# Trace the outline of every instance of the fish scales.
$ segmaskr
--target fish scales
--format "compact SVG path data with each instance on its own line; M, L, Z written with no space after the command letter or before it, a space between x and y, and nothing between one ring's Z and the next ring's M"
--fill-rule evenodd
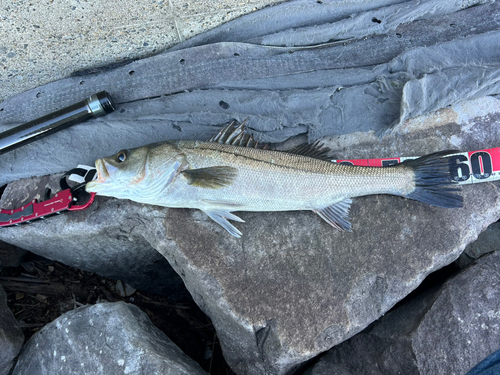
M191 168L205 168L220 165L236 167L238 171L237 177L230 186L211 191L190 186L178 190L176 184L184 184L180 179L171 186L179 194L170 196L168 200L180 201L181 195L196 197L189 208L200 208L200 201L204 199L223 202L229 202L240 206L239 211L275 211L310 210L332 204L347 197L377 194L388 194L401 195L414 189L413 172L409 169L379 168L357 167L337 164L300 155L283 152L246 148L216 143L185 141L178 141L177 146L184 151L188 163Z
M449 168L451 151L442 151L386 168L361 167L332 163L326 155L328 149L319 144L302 145L289 152L272 151L255 148L256 142L245 131L243 125L230 124L208 142L196 141L169 141L118 152L118 155L96 160L97 180L89 182L85 190L101 195L133 200L141 203L165 206L200 209L232 235L240 238L242 234L229 220L243 222L233 211L278 211L311 210L335 228L350 231L349 208L353 197L375 194L388 194L401 196L444 208L462 207L462 198L452 186Z

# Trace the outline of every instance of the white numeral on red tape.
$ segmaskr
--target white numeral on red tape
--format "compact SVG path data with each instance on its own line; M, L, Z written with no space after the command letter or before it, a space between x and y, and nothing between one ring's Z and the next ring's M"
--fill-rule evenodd
M452 180L460 184L467 184L492 181L500 179L500 147L487 149L467 152L458 153L450 155L450 173ZM401 157L397 158L363 159L345 159L331 160L334 162L342 164L347 164L360 166L381 167L388 166L402 162L408 159L414 159L418 157Z

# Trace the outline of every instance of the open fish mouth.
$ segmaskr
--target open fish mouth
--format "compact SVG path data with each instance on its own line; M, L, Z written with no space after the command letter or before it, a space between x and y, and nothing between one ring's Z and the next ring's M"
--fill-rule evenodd
M104 159L97 159L95 163L96 168L98 176L96 181L99 182L105 182L106 179L109 178L109 174L104 161L102 160Z
M109 178L109 174L104 161L101 159L97 159L95 163L95 165L97 172L97 178L87 183L85 188L88 193L92 192L96 193L101 190L102 190L102 184L106 182L107 178Z

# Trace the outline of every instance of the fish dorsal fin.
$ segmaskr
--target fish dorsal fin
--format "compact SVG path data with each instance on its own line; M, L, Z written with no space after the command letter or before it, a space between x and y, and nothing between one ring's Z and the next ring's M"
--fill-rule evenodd
M252 135L247 132L246 125L247 120L246 120L239 124L235 121L233 121L229 124L224 127L215 135L208 140L210 142L214 142L236 146L252 148L258 148L258 142L255 141Z
M323 219L331 225L339 230L343 230L351 232L352 228L350 221L349 215L349 211L352 200L348 198L341 201L331 205L324 208L312 210L316 213Z
M333 158L329 156L330 148L321 144L319 140L318 140L311 144L307 143L301 144L294 148L285 152L306 156L317 159L331 162Z
M229 166L216 166L213 167L185 170L181 173L187 178L189 186L190 185L198 187L216 189L228 186L232 184L237 175L237 169Z

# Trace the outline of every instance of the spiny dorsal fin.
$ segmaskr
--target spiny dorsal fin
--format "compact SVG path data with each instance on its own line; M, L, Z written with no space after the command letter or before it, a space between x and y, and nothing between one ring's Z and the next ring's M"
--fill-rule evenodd
M213 167L186 170L181 173L187 178L189 186L190 185L198 187L216 189L231 185L237 175L237 169L232 167L224 166L217 166Z
M229 124L224 127L215 135L208 140L210 142L216 142L224 144L232 145L236 146L252 148L258 148L258 142L256 142L251 134L247 133L246 124L247 120L246 120L239 124L235 121L233 121Z
M328 155L331 149L321 144L319 140L318 140L311 144L304 143L290 150L286 151L286 152L310 157L326 161L332 161L332 157Z
M348 198L341 201L326 207L319 209L312 210L317 214L323 219L335 228L351 232L352 230L349 215L349 211L352 200Z

